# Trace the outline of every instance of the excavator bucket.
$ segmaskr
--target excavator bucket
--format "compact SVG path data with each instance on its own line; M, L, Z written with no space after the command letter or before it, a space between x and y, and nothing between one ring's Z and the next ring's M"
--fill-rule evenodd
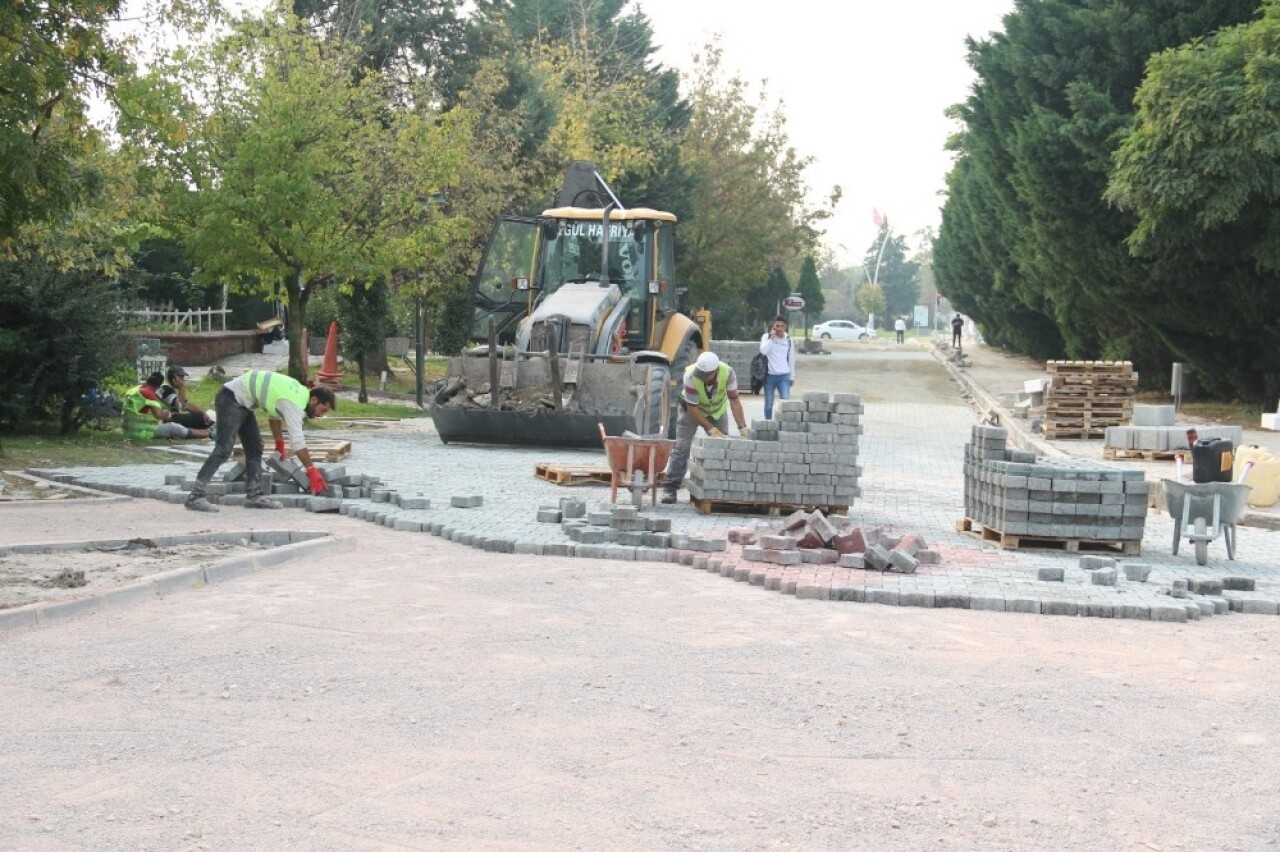
M559 357L553 358L547 353L521 353L491 358L486 354L466 354L449 360L445 385L433 396L430 406L436 429L443 443L488 443L567 447L602 447L599 424L604 423L607 433L617 435L644 426L636 422L638 402L646 398L651 366L626 359L612 360Z

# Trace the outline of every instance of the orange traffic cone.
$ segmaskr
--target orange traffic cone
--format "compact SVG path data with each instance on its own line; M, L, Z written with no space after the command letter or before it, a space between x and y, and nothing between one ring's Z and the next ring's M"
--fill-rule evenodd
M336 320L330 324L322 365L317 374L317 378L320 384L335 388L339 386L341 375L338 369L337 356L338 339Z

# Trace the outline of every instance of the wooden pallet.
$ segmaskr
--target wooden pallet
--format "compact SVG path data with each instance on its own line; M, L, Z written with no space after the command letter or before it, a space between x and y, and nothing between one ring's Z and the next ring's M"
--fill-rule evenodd
M607 466L574 466L545 463L536 463L534 473L535 477L563 486L571 486L597 484L609 485L612 481L612 475Z
M743 514L766 515L770 517L780 517L789 515L798 510L809 511L820 510L825 514L846 514L849 506L824 506L766 503L700 499L694 499L690 501L699 514Z
M1122 376L1126 377L1135 375L1132 362L1128 361L1071 361L1051 360L1046 362L1046 370L1052 375L1057 374L1062 375L1088 373L1100 375Z
M1099 440L1105 438L1105 429L1101 428L1081 429L1062 429L1045 426L1043 433L1044 438L1051 440Z
M1141 553L1141 542L1130 540L1103 540L1051 537L1004 533L982 525L967 517L956 523L957 531L967 533L980 540L995 543L1001 550L1055 550L1070 553L1102 552L1123 555L1137 555Z
M1107 460L1123 460L1128 459L1154 461L1173 460L1177 455L1189 453L1189 450L1177 451L1159 451L1103 447L1103 458Z
M350 455L352 451L352 442L348 440L342 441L337 440L309 439L306 448L313 461L322 462L336 462ZM232 458L237 459L244 459L244 448L238 442L233 449Z

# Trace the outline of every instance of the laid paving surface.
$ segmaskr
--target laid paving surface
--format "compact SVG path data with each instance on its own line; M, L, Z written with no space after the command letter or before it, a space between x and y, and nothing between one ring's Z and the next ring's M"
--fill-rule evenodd
M908 577L814 566L803 569L808 584L825 584L830 600L844 597L839 588L871 585L888 590L874 599L900 606L982 607L1032 613L1188 621L1230 610L1274 615L1280 612L1280 538L1268 530L1240 527L1235 560L1227 560L1222 538L1210 544L1211 564L1199 567L1185 539L1177 556L1172 553L1173 521L1162 509L1147 513L1141 555L1117 557L1117 585L1096 585L1091 571L1080 567L1082 553L1047 550L1001 550L955 528L964 517L962 451L975 422L975 410L955 395L955 385L946 384L950 397L912 377L934 365L933 355L920 346L845 351L802 361L814 368L801 371L794 398L811 388L847 392L867 388L865 430L859 445L862 495L848 515L865 529L882 528L897 535L915 533L944 558ZM562 498L590 499L594 507L608 507L604 488L567 488L532 477L536 464L548 462L572 467L603 463L601 452L444 445L428 431L408 435L389 430L323 434L353 440L358 450L341 465L348 471L377 478L390 493L375 500L345 500L344 512L403 531L423 531L487 551L639 561L681 561L678 549L576 543L556 524L539 521L539 507L556 506ZM196 462L60 471L52 473L74 475L78 484L181 499L179 488L163 484L174 473L194 475ZM645 507L646 515L670 519L674 532L697 536L723 535L731 528L768 519L717 514L701 516L685 505ZM1168 593L1176 580L1196 581L1226 575L1247 579L1253 590L1223 592L1216 602L1194 594L1174 599ZM1021 388L1020 369L998 364L972 367L965 381ZM1101 451L1081 442L1035 440L1035 449L1084 458ZM889 373L904 370L893 395L881 399L883 378L859 373L868 369ZM1124 562L1150 565L1146 581L1124 580ZM397 497L429 501L430 509L406 508L384 499ZM1039 580L1045 567L1062 568L1062 582ZM760 417L761 399L747 397L748 417ZM1110 549L1087 545L1089 555L1110 555ZM1102 462L1097 467L1129 466L1128 462ZM466 506L479 496L481 506Z

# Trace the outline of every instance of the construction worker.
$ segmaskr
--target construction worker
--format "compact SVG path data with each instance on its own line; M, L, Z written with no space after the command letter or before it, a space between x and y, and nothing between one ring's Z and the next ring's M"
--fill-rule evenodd
M166 381L159 389L158 396L171 412L173 421L193 429L208 429L214 421L210 414L195 404L188 401L185 390L188 373L182 366L170 366L165 375Z
M676 502L678 489L686 472L691 444L700 427L713 437L722 437L728 431L728 413L732 410L739 435L749 437L745 416L739 396L735 371L711 352L705 352L685 370L681 405L676 428L676 441L664 473L664 492L660 502L669 504Z
M172 420L170 411L158 397L156 392L163 377L156 373L145 382L127 391L122 399L122 431L126 437L139 440L166 439L207 438L211 435L207 429L192 429Z
M215 411L218 430L213 450L198 472L195 484L185 504L188 510L216 513L219 509L206 499L207 487L217 469L230 457L237 434L245 451L246 473L246 508L277 509L282 505L263 496L260 483L264 448L254 409L266 411L278 455L282 461L288 457L282 427L287 428L292 449L306 470L312 494L325 494L327 484L322 474L315 467L306 448L303 430L303 419L320 417L336 408L336 400L332 390L322 387L309 389L289 376L269 371L254 370L227 382L215 397Z

